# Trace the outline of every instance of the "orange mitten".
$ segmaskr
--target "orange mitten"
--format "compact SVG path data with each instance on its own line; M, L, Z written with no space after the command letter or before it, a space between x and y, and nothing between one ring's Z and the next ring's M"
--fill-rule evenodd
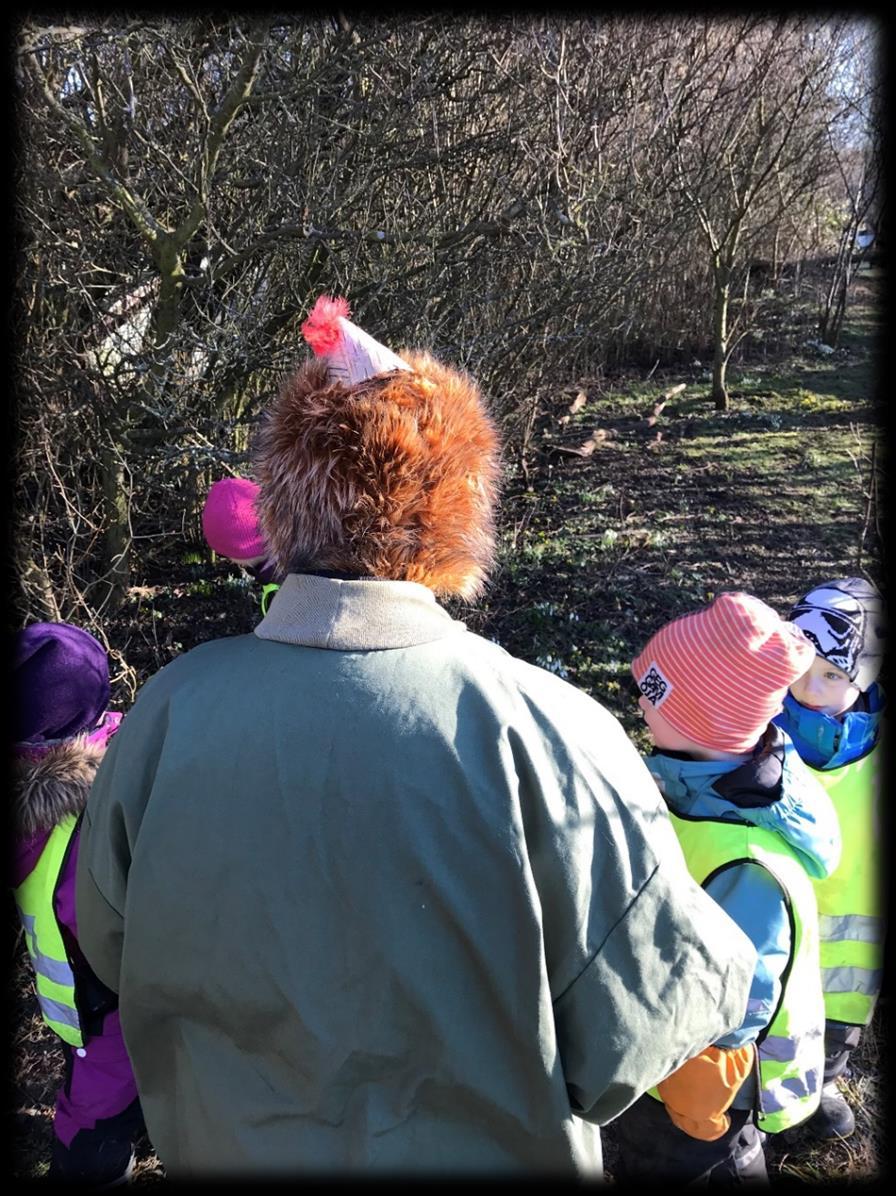
M675 1125L690 1136L707 1141L713 1141L722 1136L731 1124L726 1112L753 1065L755 1047L752 1043L745 1046L729 1050L711 1046L685 1063L656 1086L669 1116Z

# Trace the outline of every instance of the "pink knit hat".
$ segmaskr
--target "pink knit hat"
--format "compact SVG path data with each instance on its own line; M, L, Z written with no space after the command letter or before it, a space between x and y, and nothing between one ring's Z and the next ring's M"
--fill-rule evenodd
M779 712L788 687L811 667L816 651L800 628L783 620L764 602L742 592L723 592L704 608L676 619L659 629L632 663L632 671L642 693L674 729L702 747L737 753L752 750L771 719Z
M255 501L260 489L257 484L245 478L232 477L218 480L210 488L202 513L202 527L207 543L216 553L235 561L246 561L267 555L267 548L261 532Z
M316 355L326 360L330 378L350 388L370 378L396 370L410 370L410 366L398 356L347 318L350 313L348 302L343 298L334 298L322 295L317 300L308 317L301 326L303 336Z

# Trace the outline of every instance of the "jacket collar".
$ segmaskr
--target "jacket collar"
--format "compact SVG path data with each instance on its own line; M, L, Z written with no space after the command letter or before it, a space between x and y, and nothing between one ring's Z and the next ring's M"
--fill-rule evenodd
M756 749L748 760L716 778L713 787L720 796L741 808L767 806L781 799L784 762L784 735L778 727L770 724Z
M289 573L272 599L266 615L253 631L258 638L298 645L346 651L380 650L410 647L465 632L465 624L451 618L437 602L434 593L420 583L376 579L348 580L319 575Z
M804 760L812 767L826 771L835 769L867 754L878 741L884 704L883 693L878 683L874 683L865 694L860 695L862 708L855 707L839 718L805 708L788 693L784 699L782 712L774 719L792 739Z
M827 794L801 761L793 744L787 736L778 731L769 757L754 756L746 763L687 760L656 752L646 758L645 762L657 781L670 810L681 817L745 823L778 833L791 847L800 852L804 865L811 876L819 878L830 874L839 862L840 835L836 812ZM751 777L756 790L752 803L749 795Z

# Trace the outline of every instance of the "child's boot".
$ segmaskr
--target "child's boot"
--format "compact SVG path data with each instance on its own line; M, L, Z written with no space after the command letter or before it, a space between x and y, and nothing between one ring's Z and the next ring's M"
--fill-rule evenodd
M855 1128L855 1117L849 1105L841 1093L834 1079L823 1084L819 1108L809 1121L807 1127L815 1137L825 1140L844 1138L852 1134Z

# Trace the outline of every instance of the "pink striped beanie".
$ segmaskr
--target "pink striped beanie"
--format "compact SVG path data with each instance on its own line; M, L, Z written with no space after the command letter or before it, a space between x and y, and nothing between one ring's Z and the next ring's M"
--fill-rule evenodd
M780 710L788 687L812 666L815 648L799 627L780 618L776 612L760 600L742 592L722 592L707 606L671 621L656 632L632 663L632 672L643 695L675 730L702 747L729 752L744 752L753 749L769 722Z

